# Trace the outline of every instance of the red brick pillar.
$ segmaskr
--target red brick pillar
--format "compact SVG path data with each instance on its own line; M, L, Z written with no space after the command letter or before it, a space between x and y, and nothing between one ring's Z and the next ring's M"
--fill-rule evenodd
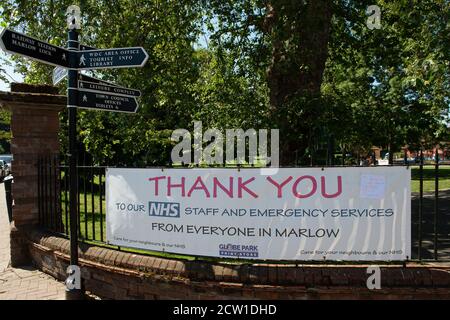
M38 198L38 177L37 162L40 157L59 155L60 149L58 137L59 125L59 112L66 106L66 97L57 95L57 89L49 86L36 86L21 84L11 84L11 92L0 92L0 104L11 111L11 130L12 134L11 151L13 156L12 169L14 180L12 187L12 194L14 199L13 216L13 221L11 225L11 263L13 267L29 262L29 257L26 236L26 231L39 223Z

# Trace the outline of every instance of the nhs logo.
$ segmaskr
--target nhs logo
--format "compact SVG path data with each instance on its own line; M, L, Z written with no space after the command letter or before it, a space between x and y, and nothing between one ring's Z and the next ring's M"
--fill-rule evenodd
M166 202L156 202L150 201L149 204L149 215L152 216L166 217L179 218L180 216L180 204L178 203Z

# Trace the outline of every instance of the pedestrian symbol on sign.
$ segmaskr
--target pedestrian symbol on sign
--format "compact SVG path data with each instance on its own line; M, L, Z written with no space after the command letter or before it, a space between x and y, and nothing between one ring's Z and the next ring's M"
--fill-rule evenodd
M85 59L84 55L81 55L80 60L79 66L84 65L85 67Z

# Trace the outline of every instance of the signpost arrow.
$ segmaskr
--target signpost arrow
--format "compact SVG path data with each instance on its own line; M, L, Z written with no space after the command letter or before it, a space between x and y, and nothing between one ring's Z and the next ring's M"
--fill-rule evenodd
M97 69L116 68L139 67L143 67L148 58L147 52L141 47L131 47L127 48L117 48L93 50L77 51L76 68L81 69Z
M139 97L142 93L138 90L130 89L122 87L117 86L113 86L101 83L95 83L83 81L79 81L78 84L79 84L79 88L86 90L94 91L100 93L106 93L122 95L132 97Z
M103 84L116 87L122 87L111 82L106 81L96 78L83 74L79 74L79 81L82 81L94 83Z
M80 88L81 89L69 89L69 107L74 107L98 110L120 112L135 113L138 108L138 103L134 97L103 93L85 90ZM78 93L74 95L74 91Z
M69 68L69 50L56 46L50 44L11 30L5 28L1 33L0 38L0 47L7 52L15 54L19 54L38 61L45 62L43 63Z

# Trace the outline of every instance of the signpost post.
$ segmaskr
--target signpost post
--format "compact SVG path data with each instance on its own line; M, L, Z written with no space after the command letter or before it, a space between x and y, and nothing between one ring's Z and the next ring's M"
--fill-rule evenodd
M77 210L78 204L77 175L77 153L76 134L77 108L82 108L109 111L135 113L139 107L136 98L142 94L139 90L125 88L108 82L84 75L79 75L79 69L91 69L143 67L149 56L142 47L138 47L103 49L97 49L87 46L80 46L78 39L78 32L81 20L79 6L72 5L67 9L68 35L68 44L66 49L47 43L9 29L4 29L0 35L0 48L10 53L17 54L39 61L56 66L53 72L53 85L57 84L67 76L68 80L68 98L69 142L69 199L70 221L70 265L68 269L69 276L66 281L66 299L71 300L83 299L84 295L78 265L78 237Z
M71 250L70 263L71 266L78 266L78 247L77 202L78 195L77 194L77 157L76 134L77 108L69 103L68 106L69 132L69 199L70 221L70 246ZM77 95L76 90L78 86L78 70L68 70L68 102L72 99L76 99ZM77 30L74 28L69 30L68 37L68 48L73 51L78 50L79 43ZM74 287L71 289L66 289L66 300L77 300L82 299L83 292L81 288Z

